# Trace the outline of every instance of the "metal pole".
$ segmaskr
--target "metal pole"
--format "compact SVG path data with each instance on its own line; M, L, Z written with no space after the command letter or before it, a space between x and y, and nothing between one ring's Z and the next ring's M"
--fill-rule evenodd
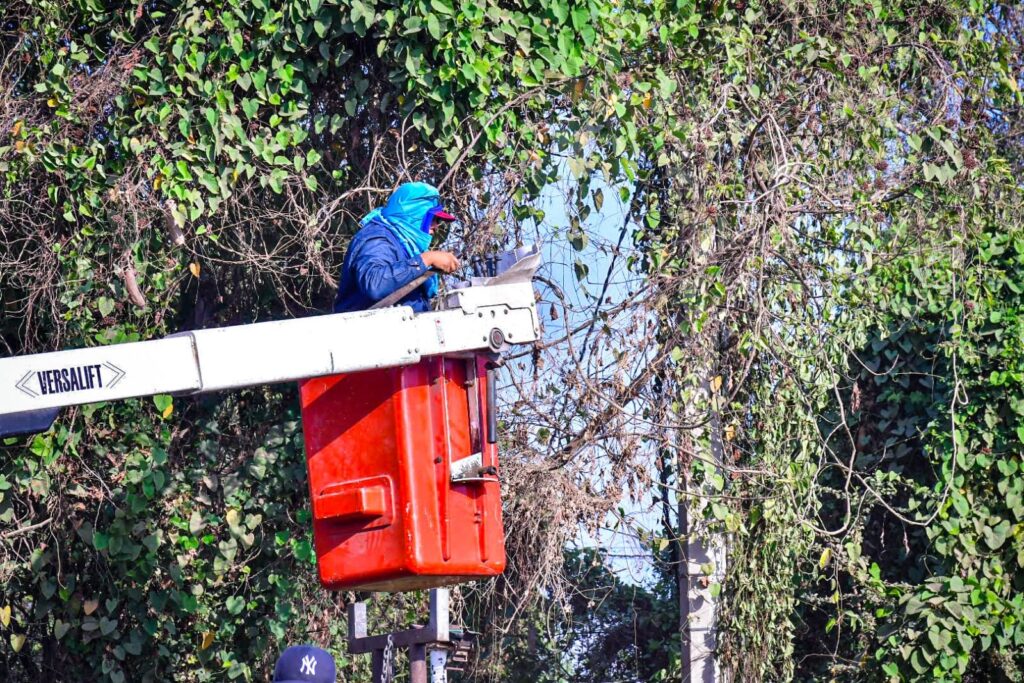
M384 654L382 650L374 650L371 655L372 669L372 681L375 683L388 683L388 679L385 679L384 670Z
M431 590L429 596L430 628L434 635L434 640L444 642L448 641L450 637L450 621L449 610L450 596L449 589L445 588L437 588Z
M698 487L686 477L683 484L684 490L695 495L685 495L687 507L680 516L681 538L684 548L685 561L680 569L686 572L686 605L681 604L684 596L680 597L681 616L685 615L687 621L682 640L684 648L683 683L716 683L722 679L715 652L718 628L717 617L718 602L711 593L711 584L724 581L726 559L725 536L721 533L709 533L702 529L700 521L709 496L715 494L708 485ZM723 440L718 397L708 382L701 390L709 403L710 417L707 427L710 459L720 467L723 462ZM712 566L712 573L706 576L703 567Z
M448 650L444 648L434 648L429 653L430 683L448 683L447 670Z
M425 644L415 644L410 646L409 650L410 666L410 683L428 683L426 656L426 648Z
M683 683L691 683L692 679L690 613L690 553L688 507L686 496L680 496L678 503L678 540L680 552L680 560L677 569L678 602L679 614L679 626L681 638L681 671ZM681 480L684 476L679 467L678 453L675 457L676 471ZM689 487L686 483L682 483L684 490Z

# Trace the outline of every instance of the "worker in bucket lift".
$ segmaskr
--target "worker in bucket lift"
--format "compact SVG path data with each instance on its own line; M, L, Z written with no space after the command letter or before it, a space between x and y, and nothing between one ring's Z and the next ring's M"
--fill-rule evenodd
M352 239L344 258L338 290L333 309L335 313L364 310L431 270L451 273L459 268L459 260L451 252L430 250L434 229L442 222L454 221L455 217L442 209L438 189L426 183L410 182L398 187L383 208L373 210L360 221L361 228ZM430 300L437 292L438 284L436 274L401 299L398 304L412 307L415 312L428 312Z

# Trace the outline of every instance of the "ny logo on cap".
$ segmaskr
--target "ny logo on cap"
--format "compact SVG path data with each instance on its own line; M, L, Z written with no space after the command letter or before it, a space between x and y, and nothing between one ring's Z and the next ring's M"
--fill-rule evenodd
M315 657L311 655L302 657L300 673L304 674L315 675L316 661Z

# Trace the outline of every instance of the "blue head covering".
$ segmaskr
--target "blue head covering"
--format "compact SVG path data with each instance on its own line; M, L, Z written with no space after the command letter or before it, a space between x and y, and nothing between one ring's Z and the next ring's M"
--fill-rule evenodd
M439 191L432 185L420 182L411 182L400 185L391 196L383 209L374 209L361 220L360 225L364 226L376 219L386 225L399 240L410 257L418 256L428 250L431 244L430 224L435 214L442 210L440 202ZM436 275L427 281L428 295L435 296L437 289L437 280Z

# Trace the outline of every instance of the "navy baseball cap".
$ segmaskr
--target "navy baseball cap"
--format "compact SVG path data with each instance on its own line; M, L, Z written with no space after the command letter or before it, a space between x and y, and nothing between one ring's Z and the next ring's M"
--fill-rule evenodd
M336 683L336 669L334 661L330 654L323 649L310 645L290 646L282 653L274 669L273 683Z

